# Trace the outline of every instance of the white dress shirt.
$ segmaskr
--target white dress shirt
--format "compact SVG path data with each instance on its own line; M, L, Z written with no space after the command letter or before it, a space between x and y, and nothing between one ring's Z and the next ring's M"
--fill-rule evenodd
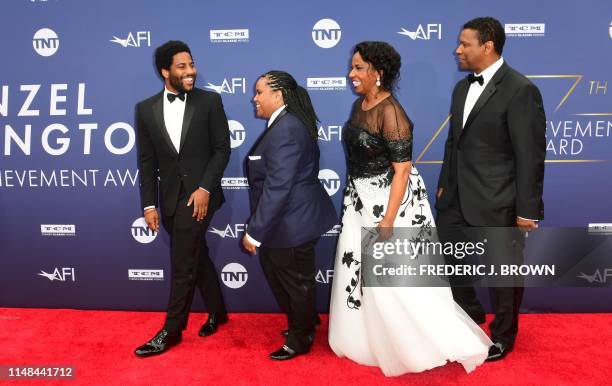
M473 74L476 76L482 75L484 81L481 86L478 82L474 82L470 85L466 99L464 107L463 120L462 128L464 127L468 117L478 99L486 87L488 83L503 64L505 62L501 56L498 60L488 67L480 74Z
M268 129L281 112L285 109L285 105L283 105L272 113L267 123L267 124ZM261 247L261 242L254 239L247 233L245 233L245 236L249 242L257 247Z

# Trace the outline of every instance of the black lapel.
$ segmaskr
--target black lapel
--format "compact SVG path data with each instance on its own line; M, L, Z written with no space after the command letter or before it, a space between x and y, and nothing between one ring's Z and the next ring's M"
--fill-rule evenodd
M453 115L452 119L455 119L455 123L453 126L456 132L456 139L460 134L461 130L463 126L463 114L467 95L470 85L468 81L464 79L460 84L457 93L457 101Z
M287 114L287 108L285 107L286 108L282 110L269 127L266 128L266 129L260 136L256 141L252 147L250 153L249 151L249 155L253 154L263 139L267 134L271 128L275 126L283 116Z
M476 102L469 115L463 128L463 132L469 127L475 118L480 112L485 105L493 94L495 93L497 89L496 85L500 82L507 71L508 67L505 62L504 62L497 72L494 74L493 78L489 82Z
M153 113L154 115L154 119L157 124L157 126L161 132L162 136L165 140L169 147L176 153L176 150L168 133L167 129L165 125L163 113L163 98L166 92L162 91L158 96L152 106Z
M183 120L181 132L180 145L180 150L182 150L188 132L190 128L191 122L194 114L196 102L195 100L196 96L194 92L192 92L187 94L186 103Z

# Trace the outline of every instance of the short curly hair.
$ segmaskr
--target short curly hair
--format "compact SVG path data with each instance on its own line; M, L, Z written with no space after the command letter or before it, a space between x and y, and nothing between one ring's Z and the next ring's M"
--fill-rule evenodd
M173 58L174 55L183 52L188 52L191 56L191 52L187 44L181 41L175 40L171 40L158 47L155 51L155 62L156 68L161 77L162 74L161 71L163 69L169 70L172 64Z
M400 73L401 61L401 57L397 51L388 43L380 41L365 41L357 44L353 50L353 55L358 52L364 61L371 64L375 70L379 71L382 70L383 74L381 80L381 87L387 91L391 91L395 89Z

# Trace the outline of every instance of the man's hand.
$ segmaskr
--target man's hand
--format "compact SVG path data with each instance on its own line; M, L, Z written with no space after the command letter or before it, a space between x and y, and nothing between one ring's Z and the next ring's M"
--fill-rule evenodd
M206 215L210 197L210 193L202 189L198 188L193 192L188 201L187 206L194 205L192 217L195 217L197 221L201 221Z
M147 209L144 213L144 218L147 225L150 229L156 232L159 232L159 217L158 212L156 208L149 208L151 209Z
M538 223L535 221L526 219L519 217L517 217L516 222L518 228L523 232L528 232L538 228Z
M436 197L438 199L440 198L442 194L444 189L440 187L437 192Z
M246 251L253 255L255 255L257 252L257 247L248 240L246 236L243 236L242 243L242 245Z

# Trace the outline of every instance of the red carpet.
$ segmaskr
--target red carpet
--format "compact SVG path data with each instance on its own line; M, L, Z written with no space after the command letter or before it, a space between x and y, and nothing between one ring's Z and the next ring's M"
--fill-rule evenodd
M196 333L207 314L193 314L181 344L160 356L143 359L134 357L133 350L152 336L162 324L163 313L90 311L0 308L0 365L72 365L76 367L76 379L71 381L17 381L16 384L49 384L123 385L128 384L166 385L180 384L259 385L281 384L298 385L332 384L341 385L403 384L422 385L458 384L465 385L557 385L610 384L610 369L612 365L612 314L527 314L521 316L521 330L515 351L502 361L484 364L468 375L461 366L454 363L419 374L409 374L394 378L385 378L378 369L358 365L346 359L337 358L327 344L327 318L325 314L311 353L286 362L274 362L268 359L268 353L277 349L284 342L279 332L285 328L285 317L278 314L231 314L229 323L223 326L215 336L199 338Z

